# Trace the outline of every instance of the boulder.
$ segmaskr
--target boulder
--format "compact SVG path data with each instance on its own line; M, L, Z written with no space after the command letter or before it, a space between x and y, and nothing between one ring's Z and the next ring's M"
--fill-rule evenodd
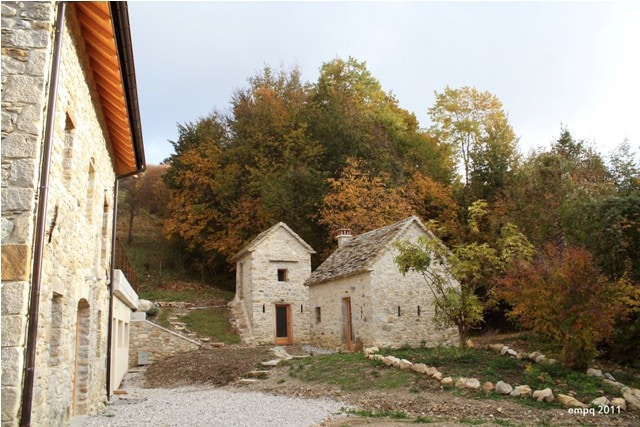
M549 388L544 388L546 389L538 390L534 391L532 396L538 401L553 402L554 400L554 396L552 390Z
M503 347L506 347L502 344L498 343L494 344L490 344L488 347L488 349L494 352L499 353L502 351Z
M369 347L364 349L363 351L365 355L371 355L379 352L379 351L378 347Z
M483 391L487 393L488 393L492 392L495 388L494 384L492 382L488 381L489 382L485 382L482 386Z
M153 308L153 304L150 300L139 299L138 302L138 307L137 311L142 312L146 312Z
M626 402L624 398L623 398L617 397L619 398L615 398L611 399L611 405L615 408L617 409L618 408L622 411L626 411Z
M588 368L586 372L587 377L588 376L592 376L599 377L599 378L603 377L603 374L601 370L592 368Z
M437 372L438 372L437 368L433 367L427 367L425 374L429 376L431 376Z
M611 402L604 396L591 400L591 406L600 407L604 407L609 406Z
M469 348L475 348L475 344L472 339L467 339L465 343L466 347Z
M441 385L446 386L448 386L453 385L453 381L452 377L446 377L440 380Z
M510 385L502 381L498 381L496 384L495 391L500 394L505 394L505 395L509 394L513 391L513 387Z
M456 380L455 385L456 388L464 388L466 384L466 381L467 379L463 377L461 377Z
M467 379L466 379L464 387L468 389L476 390L480 389L481 385L478 379L474 378L469 378Z
M438 381L440 381L441 380L443 376L441 372L437 371L431 375L432 378Z
M559 362L555 359L551 358L546 360L546 364L551 365L557 364Z
M406 370L410 369L413 364L413 363L405 359L401 359L399 363L399 365L400 369L405 370Z
M512 349L507 349L506 354L507 355L513 357L517 357L518 354L517 351L516 351Z
M424 364L420 363L416 363L411 366L411 370L412 370L415 372L422 374L426 374L428 367Z
M623 392L623 397L626 402L626 407L630 410L640 410L640 389L630 389Z
M540 355L536 357L535 362L538 363L542 363L546 362L546 356L544 355Z
M524 396L531 396L532 392L532 389L527 385L520 385L515 387L509 395L513 397Z
M509 350L511 350L508 346L504 346L500 352L501 355L505 355Z
M557 394L557 398L560 403L561 404L566 407L574 407L587 408L587 405L579 401L573 397L568 395L561 394Z
M614 377L609 373L608 372L603 374L604 378L608 379L612 381L616 381Z
M537 357L541 356L542 354L542 353L538 351L535 351L531 353L530 352L529 356L528 356L531 361L535 361Z

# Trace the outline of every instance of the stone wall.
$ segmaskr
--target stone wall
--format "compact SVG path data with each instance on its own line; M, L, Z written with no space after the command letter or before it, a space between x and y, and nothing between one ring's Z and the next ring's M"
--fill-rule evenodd
M348 277L336 279L326 283L311 285L310 290L311 328L311 338L314 345L329 348L346 349L346 337L344 329L343 298L350 297L353 331L352 339L356 348L374 346L385 348L434 346L443 345L458 345L457 328L438 329L433 322L434 308L432 296L421 275L415 272L402 275L394 261L398 252L390 244L376 260L371 271ZM416 241L425 232L413 222L408 229L396 239ZM317 322L316 312L320 309L320 322Z
M390 245L378 259L371 274L372 288L372 321L374 326L375 346L389 348L407 346L414 347L448 345L458 345L457 328L438 329L433 321L435 307L433 303L433 297L422 275L415 272L409 272L405 275L401 274L394 260L399 252ZM416 241L425 232L414 223L396 240L405 240Z
M44 117L45 93L51 50L51 30L53 19L53 4L2 2L2 198L2 312L2 426L16 425L21 401L25 341L30 281L33 229L32 221L35 205L35 195Z
M352 333L352 342L367 346L375 346L375 339L371 322L371 310L370 277L368 272L362 274L341 278L325 283L312 285L309 290L310 298L311 322L311 342L316 346L333 349L347 350L347 344L344 326L345 316L343 312L343 299L349 296L351 305Z
M308 289L302 284L311 275L310 258L310 252L296 238L283 227L278 227L252 251L239 260L237 266L245 277L238 277L238 283L244 283L244 301L240 301L245 305L251 324L253 336L258 344L273 344L276 338L275 323L276 304L283 304L290 305L292 328L292 342L296 344L309 342L309 320ZM286 281L278 281L278 270L286 270ZM252 280L249 284L246 280L247 276Z
M68 5L64 32L54 127L42 273L32 423L36 425L65 425L73 414L95 413L106 401L106 349L107 345L109 262L115 173L100 107L88 64L73 5ZM2 2L2 9L2 365L2 426L17 425L21 400L22 376L31 270L35 213L48 89L52 38L56 7L53 2Z
M129 359L129 367L134 367L138 366L138 356L139 352L149 352L149 363L161 360L176 354L198 350L201 346L200 344L147 320L142 320L133 318L130 324Z

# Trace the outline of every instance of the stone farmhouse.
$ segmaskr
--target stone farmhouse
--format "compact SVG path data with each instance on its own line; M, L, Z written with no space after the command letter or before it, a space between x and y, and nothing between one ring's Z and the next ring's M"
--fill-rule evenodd
M127 368L129 322L132 310L137 307L137 297L122 271L115 268L115 217L119 179L144 171L145 163L127 7L125 2L2 2L2 350L2 426L29 425L68 425L72 416L96 412L118 385Z
M392 243L407 240L414 242L424 235L436 239L417 217L413 216L400 222L353 237L349 230L341 229L338 234L338 248L311 275L309 265L312 249L284 224L280 223L260 235L236 256L237 282L235 305L240 301L248 301L249 295L254 299L247 305L252 313L246 321L253 329L266 331L257 342L268 344L284 344L277 329L278 321L277 307L300 308L294 334L295 342L308 342L319 347L358 351L364 346L377 346L382 347L458 345L457 328L438 329L433 321L434 309L432 295L420 274L413 272L402 275L394 261L398 253ZM281 280L281 271L287 271L292 281ZM249 254L260 262L249 263Z
M244 342L255 344L270 344L285 345L309 342L309 313L308 288L304 286L304 282L311 274L311 255L316 252L299 236L285 224L280 222L257 236L233 258L236 264L236 294L231 306Z

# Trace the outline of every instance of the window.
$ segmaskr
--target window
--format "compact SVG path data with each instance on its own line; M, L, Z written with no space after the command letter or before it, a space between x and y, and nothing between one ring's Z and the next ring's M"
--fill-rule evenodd
M320 323L321 321L321 307L315 307L315 319L316 323Z
M73 149L75 130L75 126L74 121L71 115L67 112L65 123L64 143L63 162L63 172L66 182L70 181L73 175Z
M284 282L288 281L288 270L286 269L279 269L277 270L278 280L280 282Z

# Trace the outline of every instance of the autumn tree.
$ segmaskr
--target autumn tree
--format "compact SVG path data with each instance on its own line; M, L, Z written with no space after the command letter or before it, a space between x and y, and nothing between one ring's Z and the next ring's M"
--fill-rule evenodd
M534 248L513 224L506 224L501 231L501 237L497 245L493 247L486 243L471 242L455 246L450 250L439 241L432 236L420 238L417 243L407 242L400 242L395 245L400 252L395 261L401 272L415 271L422 275L428 288L431 292L436 310L435 321L442 326L457 326L461 346L465 346L471 330L482 323L485 304L492 292L492 286L495 278L507 271L516 259L530 259L534 253ZM470 208L469 224L472 229L477 229L478 224L487 213L486 202L481 200L474 203Z
M162 219L166 216L166 208L169 198L169 193L163 180L163 176L169 167L165 165L148 165L144 173L130 177L123 182L121 187L125 196L123 202L128 215L127 243L131 244L133 237L133 222L135 217L143 211Z
M583 370L597 353L597 344L612 337L616 320L628 314L630 309L637 304L638 293L624 280L613 282L604 277L596 266L590 254L583 248L572 247L560 248L549 243L539 254L538 258L533 262L519 261L506 277L500 280L497 292L514 307L509 315L525 327L558 344L562 349L562 362L565 367Z
M453 89L447 86L442 93L436 93L436 103L428 110L432 123L430 130L434 136L449 146L463 168L464 182L468 200L482 199L491 199L505 187L514 161L517 157L516 144L517 140L499 99L489 92L483 92L471 87L463 87L459 89Z
M330 189L321 202L318 221L332 231L336 231L344 227L349 228L357 235L398 221L411 215L413 209L403 196L401 188L393 187L389 185L387 176L383 175L373 176L365 171L364 162L349 157L339 179L328 178L328 182Z

